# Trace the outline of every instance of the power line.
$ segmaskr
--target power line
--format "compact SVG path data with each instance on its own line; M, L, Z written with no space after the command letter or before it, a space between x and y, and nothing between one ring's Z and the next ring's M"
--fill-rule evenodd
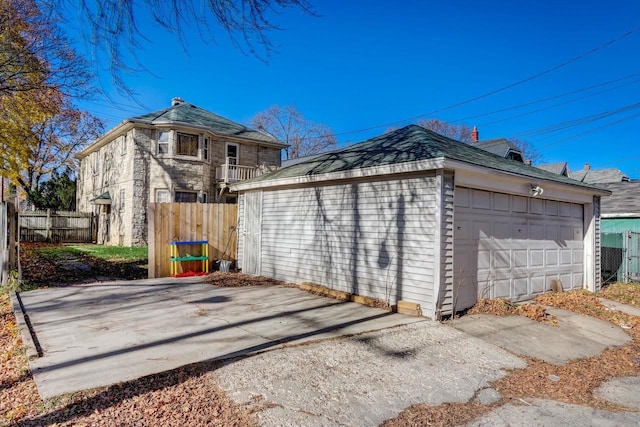
M391 127L408 121L412 121L426 116L445 111L473 102L480 100L531 81L578 61L615 43L627 37L640 30L640 25L629 30L615 38L587 51L564 62L518 81L469 99L452 104L448 106L415 116L408 118L384 124L333 134L337 136L359 133L384 127Z
M582 136L596 132L606 128L614 126L620 123L634 118L640 116L640 112L636 114L622 118L613 122L605 124L600 126L571 136L554 142L543 145L537 148L543 148L562 143L578 138Z

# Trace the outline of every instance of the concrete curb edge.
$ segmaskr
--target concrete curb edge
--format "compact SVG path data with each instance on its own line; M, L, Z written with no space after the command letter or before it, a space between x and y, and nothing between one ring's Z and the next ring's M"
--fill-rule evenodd
M21 335L26 351L26 355L29 360L40 357L37 347L33 338L33 332L19 295L14 291L9 291L10 302L16 321L18 327L19 327Z

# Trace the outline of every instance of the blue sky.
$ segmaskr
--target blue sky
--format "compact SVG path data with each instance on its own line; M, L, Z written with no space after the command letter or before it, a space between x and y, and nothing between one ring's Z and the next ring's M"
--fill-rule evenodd
M175 96L236 121L246 123L252 116L274 104L294 104L308 119L327 124L336 134L341 145L357 142L414 121L418 116L478 126L481 138L516 137L527 140L543 155L546 162L568 161L573 170L581 169L587 161L594 168L617 167L635 178L640 178L640 105L640 56L640 4L637 0L581 1L570 0L537 2L452 0L388 2L376 1L313 1L318 18L294 10L273 16L273 21L284 30L268 33L277 50L266 63L237 49L222 32L217 34L215 45L202 42L195 31L187 36L187 53L173 35L162 32L150 22L140 21L149 39L135 56L151 72L125 76L128 84L136 93L142 106L107 89L115 105L103 98L80 105L107 121L109 128L128 117L167 107ZM467 101L549 70L600 46L585 57L519 85L472 102ZM551 97L556 98L520 108L511 108ZM632 34L606 46L602 46L634 29ZM106 72L101 81L109 82Z

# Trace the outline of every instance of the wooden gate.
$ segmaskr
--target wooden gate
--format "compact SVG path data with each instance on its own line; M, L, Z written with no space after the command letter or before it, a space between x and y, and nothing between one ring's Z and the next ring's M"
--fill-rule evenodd
M90 243L94 240L93 231L93 224L94 218L91 213L59 211L45 210L47 211L23 211L19 212L20 241L25 242L51 242L74 243Z
M148 213L149 264L148 268L149 278L162 277L167 277L171 275L171 243L178 241L208 241L209 263L222 259L233 262L236 260L237 235L237 205L233 204L172 203L150 203ZM199 268L199 261L194 261L193 265L182 263L178 266L178 273L183 273L193 268ZM188 251L193 248L183 248Z

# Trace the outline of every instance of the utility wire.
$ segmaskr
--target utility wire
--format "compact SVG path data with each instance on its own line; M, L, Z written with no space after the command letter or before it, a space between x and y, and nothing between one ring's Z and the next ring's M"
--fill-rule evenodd
M640 25L629 30L615 38L608 41L564 62L523 79L497 89L493 90L481 95L438 109L416 116L384 124L334 134L334 136L339 136L363 132L384 127L391 127L408 121L412 121L433 114L445 111L473 102L480 100L515 87L536 79L578 61L615 43L627 37L640 30Z

